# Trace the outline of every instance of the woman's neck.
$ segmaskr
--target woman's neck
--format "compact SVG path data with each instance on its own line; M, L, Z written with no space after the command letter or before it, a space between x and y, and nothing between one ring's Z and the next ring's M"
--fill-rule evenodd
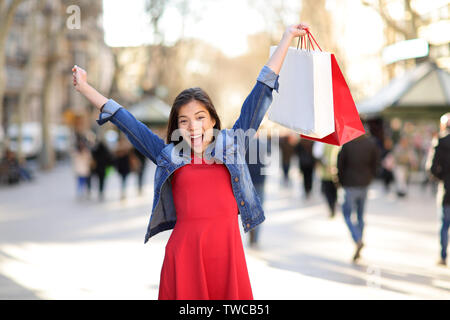
M199 158L203 158L204 153L203 151L199 153L197 152L193 152L195 151L191 150L191 156L195 156L194 155Z

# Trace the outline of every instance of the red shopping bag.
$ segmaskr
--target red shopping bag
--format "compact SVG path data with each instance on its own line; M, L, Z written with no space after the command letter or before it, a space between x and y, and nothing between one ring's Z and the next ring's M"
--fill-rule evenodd
M300 135L302 138L340 146L364 134L365 132L353 99L348 86L344 78L334 55L335 54L331 54L332 81L333 93L334 113L335 131L329 135L320 139L311 137L304 135ZM306 30L308 37L312 45L311 39L315 42L319 49L322 51L313 37L308 30Z

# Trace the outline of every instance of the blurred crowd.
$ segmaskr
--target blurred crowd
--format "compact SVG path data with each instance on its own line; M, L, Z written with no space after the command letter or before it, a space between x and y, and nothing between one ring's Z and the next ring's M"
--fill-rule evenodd
M377 162L374 179L378 179L383 183L386 193L394 191L399 198L407 197L408 187L411 183L420 183L423 188L431 187L433 194L437 187L437 181L430 172L432 158L437 141L440 134L433 126L417 126L407 121L399 131L389 128L387 136L382 139L370 134L370 129L366 125L366 136L370 138L377 147ZM298 167L303 178L303 185L305 198L309 198L312 188L313 175L317 173L322 182L321 190L326 194L333 190L332 183L339 186L337 159L341 148L304 139L300 139L299 135L293 133L280 136L280 148L284 183L289 185L289 171L293 157L299 160Z
M138 189L140 196L143 191L143 177L146 164L145 157L131 145L124 135L119 135L119 138L114 148L110 148L103 137L98 135L94 137L77 133L75 136L75 146L71 155L74 172L76 176L77 198L82 199L90 198L92 191L92 185L96 184L98 188L98 200L104 201L105 187L107 178L111 175L114 170L119 174L121 181L120 199L124 200L126 196L127 181L130 174L135 173L138 179Z
M355 245L353 261L357 261L364 246L364 211L369 186L376 179L382 182L386 195L393 192L399 199L408 198L408 189L411 183L420 184L425 192L429 187L431 193L438 195L439 210L443 211L440 235L441 241L441 257L440 264L445 265L450 221L450 195L446 194L450 188L449 174L450 159L450 149L438 148L445 137L449 138L450 117L447 113L441 119L441 127L438 129L428 125L419 125L408 122L401 124L393 121L381 137L372 134L369 125L365 124L366 134L340 147L300 138L298 134L292 132L279 136L279 152L281 160L281 183L288 187L292 186L289 173L293 162L299 161L295 169L302 178L301 192L306 202L312 196L314 180L320 182L320 190L327 205L329 217L333 218L340 208ZM139 195L143 190L143 178L146 165L146 158L132 146L124 135L120 133L112 145L105 140L105 135L75 133L73 147L70 157L76 181L76 196L78 200L90 199L94 185L98 188L98 200L104 201L106 182L114 170L121 179L120 199L125 199L128 178L132 174L137 174ZM16 184L22 181L33 181L35 178L25 159L19 159L15 152L7 149L0 161L0 184ZM249 170L254 186L263 205L265 199L264 188L266 174L263 168L268 161L260 157L270 155L272 143L260 138L258 132L252 142L257 144L257 155L256 164L253 155L250 165L248 150L246 157ZM249 243L252 247L258 246L259 226L250 232ZM342 207L338 208L338 191L342 187L344 196ZM260 152L261 147L270 153ZM440 156L434 152L441 149Z
M449 196L450 148L439 147L445 137L449 140L450 114L446 114L441 119L441 125L439 129L427 124L419 125L408 122L401 123L395 118L380 139L378 135L372 135L369 124L365 124L366 134L340 147L300 138L297 133L290 133L280 136L279 144L283 177L281 182L286 186L291 186L289 171L293 160L298 160L298 166L293 170L298 170L302 178L302 193L305 200L309 199L313 190L313 181L320 180L320 189L329 209L330 218L335 217L337 211L338 189L342 187L344 197L341 209L345 221L355 245L353 261L357 263L364 245L363 236L365 223L364 216L365 206L369 186L376 179L382 182L386 195L393 191L398 199L407 198L409 186L413 183L420 184L424 192L429 187L431 194L437 194L438 209L442 214L442 225L440 233L441 243L441 257L438 263L446 266L446 256L450 218ZM256 188L264 200L264 192L258 172L250 170L253 181L259 184ZM250 236L250 245L257 245L255 237ZM441 150L439 156L434 150ZM313 178L317 175L318 179Z
M126 189L128 177L133 173L137 174L139 195L143 192L143 177L146 163L145 157L132 146L124 136L119 136L118 140L112 148L105 140L104 137L98 136L90 132L87 134L75 133L73 137L72 150L69 155L71 163L76 179L76 194L78 199L87 199L91 197L93 184L97 186L98 190L98 200L104 200L105 184L106 180L115 171L119 174L121 181L121 199L126 199ZM24 157L19 157L17 153L9 148L6 148L0 160L0 185L7 185L11 186L16 185L22 182L30 182L36 179L34 172L29 163L39 159L30 160Z

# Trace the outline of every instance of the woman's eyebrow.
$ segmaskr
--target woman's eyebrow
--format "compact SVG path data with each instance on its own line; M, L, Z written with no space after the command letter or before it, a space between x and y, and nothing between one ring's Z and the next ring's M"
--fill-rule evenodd
M179 115L178 118L185 117L187 118L187 116L183 115ZM195 113L196 114L197 114L201 112L205 112L206 114L206 111L202 110Z

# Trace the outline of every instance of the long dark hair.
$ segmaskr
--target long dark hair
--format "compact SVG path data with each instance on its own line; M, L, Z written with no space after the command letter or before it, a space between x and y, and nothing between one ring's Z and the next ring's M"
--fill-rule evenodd
M169 145L172 141L171 140L172 133L178 128L178 116L180 108L185 105L194 100L200 102L205 106L209 113L212 119L216 120L215 121L214 129L221 130L221 123L213 103L208 94L202 89L198 87L183 90L175 99L170 112L167 131L166 141ZM182 141L174 141L175 145Z

